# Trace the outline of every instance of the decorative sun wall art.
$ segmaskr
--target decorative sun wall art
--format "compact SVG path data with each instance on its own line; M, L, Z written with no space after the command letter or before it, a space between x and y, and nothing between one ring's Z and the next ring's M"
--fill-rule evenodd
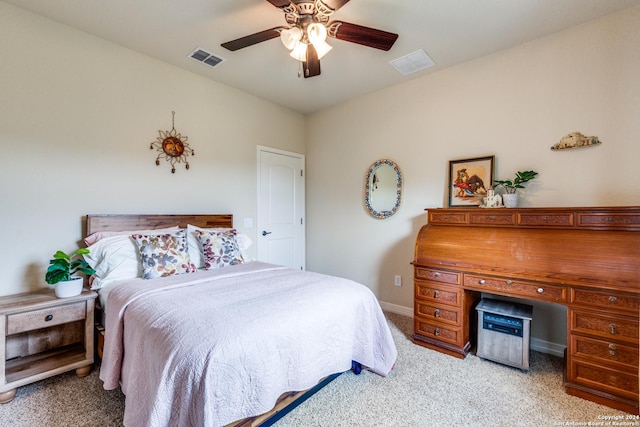
M156 165L160 165L160 159L164 159L170 163L172 168L170 172L175 173L175 164L184 163L187 170L190 168L187 159L189 155L194 156L194 151L187 142L188 138L187 136L183 136L175 130L175 111L172 111L172 129L168 131L159 130L159 135L156 141L152 142L150 146L151 150L156 149L159 153L155 161Z

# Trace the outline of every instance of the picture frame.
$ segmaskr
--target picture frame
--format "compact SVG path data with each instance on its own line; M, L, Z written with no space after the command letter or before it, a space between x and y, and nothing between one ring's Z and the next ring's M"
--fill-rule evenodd
M449 207L479 207L482 203L482 199L486 194L488 189L493 186L494 174L493 175L495 155L491 156L463 159L449 161L448 198L448 203Z

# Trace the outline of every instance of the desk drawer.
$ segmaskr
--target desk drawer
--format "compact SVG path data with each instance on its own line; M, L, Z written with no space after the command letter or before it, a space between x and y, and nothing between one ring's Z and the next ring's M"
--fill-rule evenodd
M619 341L628 343L638 345L639 323L637 319L628 318L619 316L612 316L570 309L570 330L571 334L580 333L602 338L608 340Z
M563 226L561 227L573 226L574 222L574 216L572 212L519 212L517 220L518 225L552 226Z
M570 303L575 304L586 305L597 309L609 311L612 309L623 311L627 311L633 315L637 315L640 310L640 298L633 295L610 292L595 291L572 288L570 291Z
M459 310L452 307L431 305L420 301L416 301L415 308L415 315L433 321L438 321L455 326L461 326L461 315Z
M7 316L7 335L10 335L19 333L48 327L80 320L86 318L86 303L82 300L81 302L21 313L10 315Z
M419 318L415 317L414 323L415 333L422 336L457 346L463 346L462 340L463 340L462 328L450 326L437 322L432 323Z
M428 211L428 222L431 224L466 224L467 220L467 213L457 212L450 212Z
M593 364L575 359L572 359L568 377L568 381L582 384L592 388L637 401L639 383L637 374L620 371L606 367Z
M505 278L499 278L487 276L464 274L463 281L464 287L490 293L495 293L519 297L552 302L566 302L566 287L531 282L527 282Z
M636 229L640 228L640 214L636 213L615 213L615 214L603 212L604 213L578 213L578 226L589 227L597 227L617 229Z
M429 280L441 282L445 283L458 284L460 283L460 273L421 267L415 267L415 277L419 279Z
M570 347L572 355L586 360L588 359L599 364L605 363L619 365L620 368L628 370L632 372L637 372L639 360L638 346L616 343L610 341L600 340L575 335L571 335Z
M485 210L481 210L481 212L474 212L470 213L470 218L469 223L475 225L516 225L516 217L514 213L507 210L507 212L500 211L496 211L492 212Z
M429 301L440 304L444 304L455 307L460 307L463 289L459 288L451 287L434 283L415 280L415 298L421 300Z

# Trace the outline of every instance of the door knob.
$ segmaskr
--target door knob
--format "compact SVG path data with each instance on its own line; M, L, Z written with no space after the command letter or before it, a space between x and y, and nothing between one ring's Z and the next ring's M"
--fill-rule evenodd
M272 233L273 232L268 232L264 230L262 232L262 236L267 236L267 235Z

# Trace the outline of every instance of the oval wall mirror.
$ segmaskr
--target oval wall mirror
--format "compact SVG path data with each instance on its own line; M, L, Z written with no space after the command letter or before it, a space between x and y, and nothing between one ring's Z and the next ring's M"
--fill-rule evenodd
M373 163L369 169L366 177L365 192L365 205L370 214L374 217L380 219L384 219L389 217L396 213L401 204L402 192L402 174L397 164L389 159L382 159Z

